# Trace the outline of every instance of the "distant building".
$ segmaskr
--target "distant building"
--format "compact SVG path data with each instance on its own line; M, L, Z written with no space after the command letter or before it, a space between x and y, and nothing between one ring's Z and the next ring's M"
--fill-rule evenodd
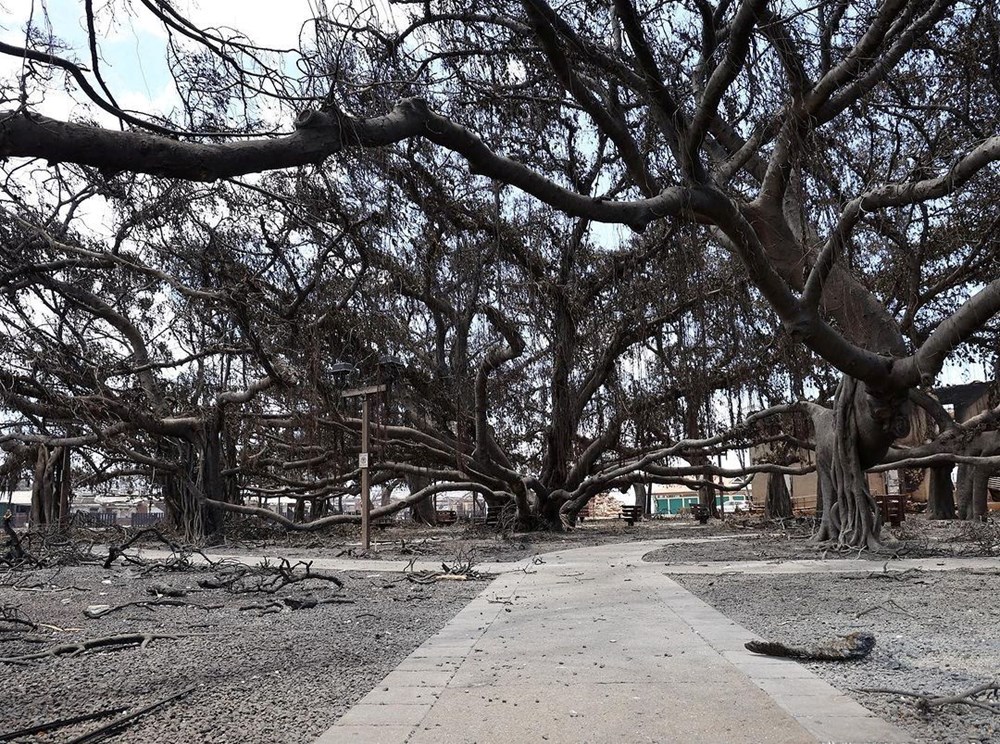
M698 491L681 484L654 484L652 492L652 513L657 516L675 516L689 511L692 507L700 502ZM752 500L748 489L746 487L735 491L717 491L716 503L723 512L749 512L752 508ZM723 480L726 485L734 485L742 481L736 479L728 478Z

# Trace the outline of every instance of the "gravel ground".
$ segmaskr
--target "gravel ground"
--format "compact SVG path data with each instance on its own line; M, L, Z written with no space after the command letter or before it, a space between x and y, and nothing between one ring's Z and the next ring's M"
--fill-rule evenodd
M938 557L1000 556L1000 526L997 522L979 523L952 521L931 521L920 515L909 515L899 528L884 527L881 536L885 550L879 553L834 552L809 544L808 539L812 532L812 519L787 520L784 524L748 518L732 518L721 524L717 523L704 535L729 535L740 539L700 543L672 544L647 554L645 561L668 563L693 563L725 561L867 558L876 559Z
M911 572L901 575L848 574L675 576L677 581L738 623L764 637L793 644L810 645L857 630L873 632L878 644L865 660L853 662L808 663L809 668L877 714L909 731L918 742L1000 742L1000 715L964 706L948 706L924 715L915 706L913 700L897 695L860 693L855 688L884 688L941 695L957 693L997 678L1000 667L1000 633L996 632L1000 573Z
M411 582L397 574L338 573L344 588L312 579L289 586L273 595L234 594L222 589L198 591L197 579L215 576L215 572L148 573L135 567L79 567L24 571L0 576L0 605L8 615L43 624L34 630L20 623L0 620L0 656L8 657L51 649L56 644L128 633L178 634L179 638L154 640L148 647L89 651L75 657L46 658L23 665L0 664L0 732L13 732L33 725L119 706L133 710L195 684L192 693L143 717L114 740L122 742L237 742L241 744L310 741L372 688L410 652L441 627L487 585L482 581L443 581L425 585ZM133 607L90 620L83 613L88 607L151 599L146 588L156 583L193 589L183 600L202 605L223 605L215 609L167 606L152 608ZM327 599L340 596L353 602L289 611L240 610L244 607L285 597ZM111 720L106 718L16 740L24 742L66 742Z
M91 565L0 574L0 611L41 624L36 629L0 618L0 657L47 650L56 644L128 633L157 633L180 636L115 651L89 651L75 657L47 658L21 666L0 664L4 704L0 706L0 732L119 706L134 710L195 684L193 692L143 718L115 739L124 742L301 742L320 733L486 586L481 581L415 584L397 574L342 573L343 589L315 580L295 584L268 598L213 589L192 592L183 600L219 608L133 607L92 620L82 613L87 607L150 599L146 589L155 583L198 590L198 580L215 575L211 570L152 574L138 566L118 565L108 570ZM682 583L735 620L765 637L803 643L861 628L876 633L879 646L863 663L813 665L817 672L879 714L909 729L921 742L1000 741L1000 717L954 706L925 717L904 697L849 692L860 686L949 694L994 678L1000 668L1000 636L994 629L1000 576L949 573L904 574L900 579L846 575L683 576ZM735 539L669 545L645 558L669 563L821 557L805 540L809 526L804 522L772 523L733 518L703 526L684 521L652 521L629 527L622 521L588 522L572 533L505 534L459 525L446 528L392 527L377 532L378 548L370 557L475 561L486 572L490 561L509 561L560 549L647 539L728 536ZM892 536L903 555L987 555L1000 553L998 525L943 524L914 518ZM290 558L359 556L356 526L318 535L231 536L228 543L211 547L214 552L274 553ZM46 544L51 553L91 560L105 557L110 535L82 533L72 547ZM240 610L278 597L353 600L294 611ZM110 720L101 719L19 741L65 742Z
M700 527L688 520L654 520L629 526L622 520L589 520L571 532L498 533L494 528L464 524L433 528L416 525L397 525L376 529L373 533L374 549L365 555L361 550L357 525L335 527L320 534L288 533L271 532L266 539L231 537L227 542L211 546L210 551L218 553L259 553L266 550L292 558L353 558L395 560L412 558L448 561L470 559L478 563L514 561L548 552L592 545L672 537L688 537L725 532L721 526Z

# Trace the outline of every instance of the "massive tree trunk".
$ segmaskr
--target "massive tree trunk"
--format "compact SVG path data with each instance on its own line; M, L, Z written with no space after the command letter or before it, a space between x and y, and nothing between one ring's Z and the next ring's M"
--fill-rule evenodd
M537 517L532 520L529 514L527 521L523 517L520 521L534 529L544 529L561 532L574 525L578 509L574 510L574 506L569 499L569 493L560 488L550 492L539 494L536 490L535 497L537 504Z
M906 358L907 350L898 323L885 307L850 271L835 252L816 252L824 243L805 214L802 183L794 179L780 196L764 194L762 200L744 208L772 268L788 284L776 292L777 281L750 261L748 265L761 281L760 286L793 334L802 334L812 348L841 369L858 369L860 374L878 376L864 354L873 353L892 358ZM836 548L879 548L880 520L865 477L865 470L880 461L894 440L905 434L909 426L908 390L884 386L876 390L846 373L836 393L833 411L812 412L817 446L817 471L824 502L815 541L832 543ZM833 343L820 353L815 335L820 327L811 320L821 317L832 318L847 344ZM791 310L783 293L789 288L802 294Z
M956 518L956 508L954 496L954 488L951 476L953 465L949 464L931 468L928 490L928 518L936 520Z
M436 517L436 511L433 498L426 498L410 506L412 520L416 523L434 526L437 524ZM407 483L410 493L415 493L430 485L430 479L424 476L415 474L407 475Z
M959 519L985 521L988 511L989 494L988 489L988 480L992 472L981 466L962 464L958 465L957 491L956 496Z
M224 516L221 510L205 503L206 497L216 501L228 501L228 491L225 484L219 421L206 426L203 432L192 431L189 437L175 441L178 470L164 477L163 492L167 522L189 541L199 543L220 538L224 529Z
M851 377L843 377L836 394L833 411L814 412L817 450L817 469L824 500L823 515L813 541L831 543L835 548L879 549L880 513L868 487L865 471L884 457L893 441L905 434L909 425L909 410L907 399L901 394L874 395L866 386Z
M64 527L68 524L71 477L69 447L50 447L43 445L37 445L35 458L30 515L30 521L33 526Z
M649 502L652 484L635 483L632 488L636 510L636 516L639 520L649 517Z
M777 473L772 473L767 476L768 482L765 506L765 518L770 519L779 519L790 518L793 514L792 504L790 494L786 484L784 475Z

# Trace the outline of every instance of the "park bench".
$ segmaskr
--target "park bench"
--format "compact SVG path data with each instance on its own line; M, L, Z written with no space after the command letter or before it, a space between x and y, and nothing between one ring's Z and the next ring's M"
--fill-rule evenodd
M641 518L641 507L637 505L624 505L622 504L620 518L626 521L629 526L633 526L635 522Z
M907 494L880 494L875 497L882 515L883 523L887 523L894 527L898 527L905 518L905 510L907 499Z

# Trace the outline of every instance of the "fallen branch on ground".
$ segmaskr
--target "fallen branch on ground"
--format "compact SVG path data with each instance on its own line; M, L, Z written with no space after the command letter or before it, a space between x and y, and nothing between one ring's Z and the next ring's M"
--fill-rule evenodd
M16 584L11 587L14 591L34 592L45 593L57 593L70 590L81 591L85 592L90 590L85 587L80 587L75 585L59 586L41 583L30 585L20 585Z
M746 648L755 653L777 657L824 661L843 661L863 658L869 654L875 645L875 638L871 633L855 632L820 645L807 647L793 646L774 641L750 641L745 644Z
M38 629L38 624L25 616L21 611L19 607L13 606L4 606L0 608L0 625L7 624L15 626L24 626L32 630ZM2 628L2 630L14 630L11 628Z
M887 602L873 606L856 614L856 619L875 611L881 609L891 613L900 613L912 618L916 617L910 612L897 603L894 599L889 599Z
M921 693L885 688L854 688L857 692L883 694L890 694L913 698L917 699L917 707L922 710L927 711L947 705L965 705L986 710L993 713L1000 713L1000 705L988 703L975 697L985 694L995 700L1000 699L1000 682L996 679L990 682L982 684L960 693L948 696L936 696L926 693Z
M132 713L110 722L93 731L70 740L66 744L90 744L116 734L142 716L152 711L184 696L197 689L197 685L192 685L144 707Z
M309 580L327 581L341 588L344 582L334 576L314 573L311 568L312 562L299 561L294 564L282 557L279 564L275 565L266 560L256 567L238 564L227 567L225 571L219 573L215 579L203 579L198 581L199 586L205 589L223 589L232 593L258 593L273 594L288 586Z
M260 610L265 613L270 612L280 612L314 608L321 605L334 604L354 604L354 599L339 597L325 599L303 598L287 597L281 599L277 599L261 604L248 605L238 608L242 611L253 610Z
M118 714L127 709L123 707L117 707L92 713L79 715L32 726L8 733L0 734L0 742L12 741L16 739L50 731L83 722Z
M24 643L48 643L52 641L51 636L14 634L12 635L0 635L0 644L11 642Z
M19 664L27 664L32 661L53 657L65 656L71 658L91 650L99 648L119 648L136 645L144 648L155 640L168 639L173 640L187 636L177 634L137 633L97 638L58 645L41 652L10 657L0 657L0 663Z
M194 547L179 545L168 538L155 528L147 528L139 531L125 542L117 546L113 545L108 548L108 555L103 564L104 569L109 569L116 559L120 558L131 564L145 567L164 568L171 570L183 570L193 567L190 558L193 554L199 555L209 566L216 565L205 553ZM174 555L168 560L161 562L150 562L125 554L125 550L144 537L152 537L168 547Z
M166 597L161 597L153 600L141 600L115 605L94 605L84 609L83 614L90 619L96 619L117 611L133 607L153 608L161 606L177 606L192 607L206 611L224 607L223 604L204 605Z
M408 581L420 584L429 584L439 581L485 580L493 577L474 570L474 563L470 560L459 557L453 565L442 563L442 571L432 571L428 570L416 572L412 570L414 563L413 559L408 565L405 575Z

